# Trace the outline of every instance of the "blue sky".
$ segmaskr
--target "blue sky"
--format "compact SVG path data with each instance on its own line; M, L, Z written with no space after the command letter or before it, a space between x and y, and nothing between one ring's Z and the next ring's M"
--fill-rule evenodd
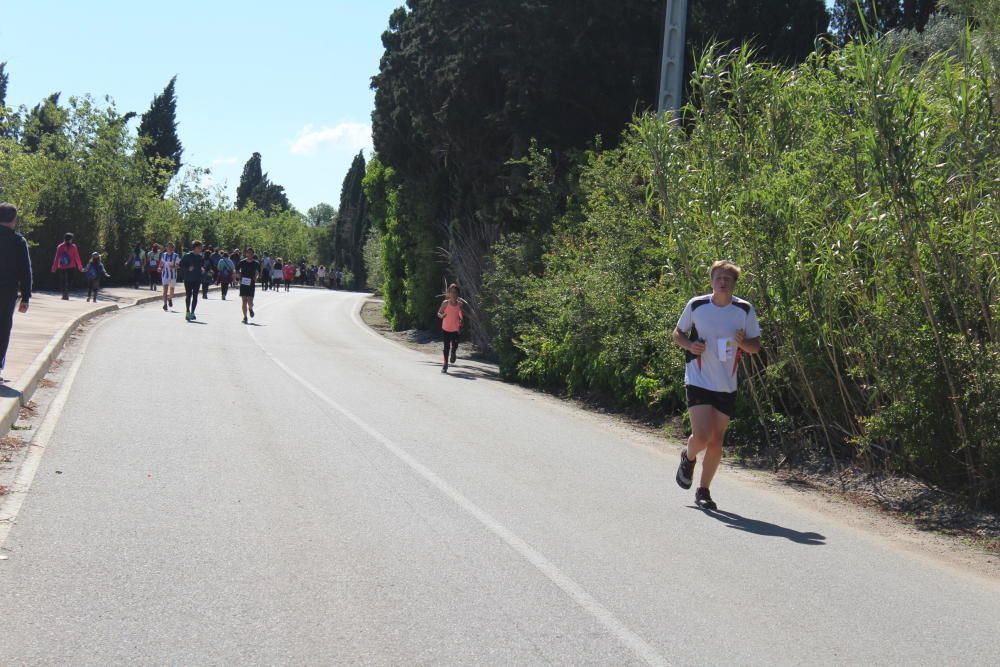
M146 111L152 98L176 73L179 129L186 164L210 168L213 182L226 185L232 197L244 163L257 150L271 179L285 187L293 204L303 212L322 200L337 206L341 183L354 155L363 148L370 154L370 113L374 102L369 79L377 71L382 49L380 38L391 12L404 0L289 0L271 4L214 0L175 0L166 4L116 0L25 0L3 3L0 26L0 62L7 61L10 78L8 105L33 105L52 92L61 91L64 100L73 95L112 96L120 111Z
M363 147L370 154L371 76L376 73L382 50L380 38L392 10L404 0L327 0L318 3L295 0L267 4L218 0L175 0L166 4L115 0L70 1L34 0L3 3L0 25L0 62L6 61L10 79L7 104L32 106L52 92L61 91L64 98L89 93L100 99L110 94L120 111L143 111L176 73L179 129L186 163L212 169L214 181L227 184L231 197L245 162L255 150L263 155L263 167L274 181L285 187L293 204L303 212L322 200L337 206L341 184L353 156Z

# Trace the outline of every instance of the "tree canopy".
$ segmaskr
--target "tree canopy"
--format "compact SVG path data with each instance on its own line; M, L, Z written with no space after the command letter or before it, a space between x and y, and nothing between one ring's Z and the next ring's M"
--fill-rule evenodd
M176 77L174 75L160 94L154 96L149 109L142 115L138 131L141 149L146 158L156 167L155 173L164 175L153 184L163 196L171 180L181 170L183 148L177 132L176 107L177 102L175 91Z
M283 187L271 182L267 174L262 171L262 155L258 152L254 152L250 159L245 164L237 191L236 207L241 210L245 209L251 203L258 209L268 212L278 212L292 209Z

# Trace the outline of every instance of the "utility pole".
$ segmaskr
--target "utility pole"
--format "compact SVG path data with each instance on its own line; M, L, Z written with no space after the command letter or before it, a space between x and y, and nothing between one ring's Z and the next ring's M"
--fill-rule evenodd
M658 112L661 116L672 112L676 118L680 111L684 73L684 65L686 26L688 4L687 0L666 0L666 10L658 100Z

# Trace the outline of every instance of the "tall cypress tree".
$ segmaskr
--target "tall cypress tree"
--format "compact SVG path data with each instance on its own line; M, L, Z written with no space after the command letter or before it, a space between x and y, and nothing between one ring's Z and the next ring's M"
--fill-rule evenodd
M250 159L245 163L237 190L236 203L237 208L241 210L245 208L251 199L251 194L256 190L263 180L263 174L261 164L261 154L258 152L254 152Z
M250 159L245 163L237 191L236 205L238 209L243 210L251 202L259 209L269 212L276 212L284 210L289 210L291 206L283 187L271 182L267 174L262 172L262 158L260 152L254 152Z
M59 100L61 93L55 92L34 107L26 116L21 135L21 142L27 152L36 152L40 150L46 137L56 135L60 133L67 119L67 111L59 106Z
M6 62L0 62L0 109L4 108L9 79L9 75L6 71Z
M141 147L146 159L155 160L167 159L173 162L169 167L169 177L161 179L155 184L161 195L165 193L169 180L179 172L182 164L181 160L183 148L177 133L175 84L177 76L173 76L161 94L154 96L149 110L142 115L138 133L140 137L146 140Z
M370 220L367 198L364 191L363 182L366 172L366 162L362 151L355 157L343 183L338 214L330 231L334 236L334 258L337 265L348 269L354 274L354 285L362 285L366 284L363 249L370 225Z

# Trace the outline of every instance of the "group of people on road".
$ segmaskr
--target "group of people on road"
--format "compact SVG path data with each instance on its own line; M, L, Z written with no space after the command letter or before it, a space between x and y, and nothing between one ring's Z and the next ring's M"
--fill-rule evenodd
M680 488L691 489L699 454L703 465L694 504L710 512L717 508L709 490L722 458L725 433L736 410L739 364L744 355L760 353L760 328L753 305L733 294L743 269L731 261L718 260L709 269L712 292L689 299L671 334L673 342L685 351L684 381L691 433L682 452L675 477ZM253 248L226 254L216 249L205 250L199 240L181 257L170 242L162 252L156 243L148 253L137 246L130 260L137 288L143 271L158 276L163 287L164 311L170 309L176 282L184 282L186 320L194 321L200 291L207 298L207 286L214 281L221 284L224 300L230 285L239 285L243 324L254 317L254 294L258 280L266 290L284 286L287 292L294 280L304 284L330 277L336 287L343 276L339 270L295 265L265 253L263 259L258 259ZM17 214L15 206L0 202L0 372L4 366L14 312L20 299L20 312L27 312L32 286L31 264L26 240L14 230ZM67 234L56 251L51 271L60 273L64 299L68 298L70 275L80 270L88 275L88 297L96 300L101 278L108 277L100 255L94 252L85 269L71 234ZM443 332L443 374L456 362L459 340L466 317L465 304L457 284L451 284L437 312Z

